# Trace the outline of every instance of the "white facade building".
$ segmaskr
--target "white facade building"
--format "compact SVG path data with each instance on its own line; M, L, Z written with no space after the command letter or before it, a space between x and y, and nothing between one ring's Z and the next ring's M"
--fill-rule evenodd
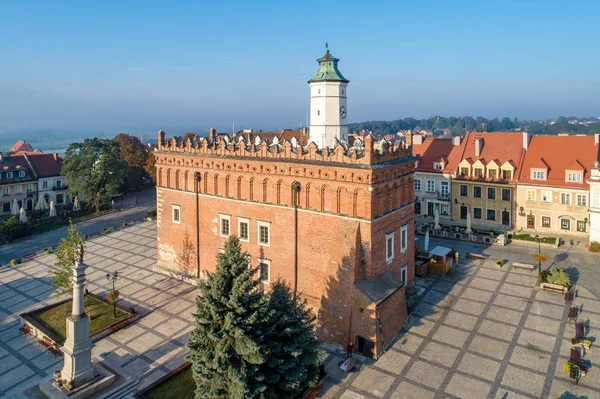
M590 188L590 207L589 211L590 223L590 242L600 242L600 167L598 162L596 162L594 168L591 169L591 173L588 181Z
M317 60L319 64L319 68L316 74L312 79L308 81L310 89L310 141L315 142L320 149L325 146L334 147L338 141L347 140L348 136L347 107L347 86L350 81L343 77L339 71L337 65L339 60L331 55L328 49L326 53L322 58Z

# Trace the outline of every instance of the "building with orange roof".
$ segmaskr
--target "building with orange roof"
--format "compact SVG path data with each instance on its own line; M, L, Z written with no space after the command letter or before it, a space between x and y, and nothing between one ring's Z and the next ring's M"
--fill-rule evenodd
M590 187L588 180L591 176L591 171L598 159L600 134L595 136L575 135L543 136L539 135L533 136L523 162L518 181L517 196L518 215L516 219L516 227L525 231L542 235L572 234L587 238L590 230L589 201Z
M597 160L591 170L590 177L587 182L590 186L590 207L589 211L590 217L589 219L590 223L590 235L589 239L590 243L595 242L600 242L600 164Z
M483 229L502 229L507 230L515 226L516 195L516 185L520 169L531 138L530 133L500 132L467 132L459 150L449 159L447 170L453 174L451 186L452 208L452 217L454 221L466 224L467 215L470 214L472 227Z
M35 151L32 146L23 140L19 140L10 148L9 152L16 155L20 155L23 153L28 153L33 152Z
M461 147L461 139L459 135L452 138L425 138L421 135L409 132L406 136L406 145L412 149L412 155L417 158L414 181L415 199L415 217L423 221L433 222L436 211L440 217L440 222L449 222L451 218L451 180L453 172L448 161L459 152Z

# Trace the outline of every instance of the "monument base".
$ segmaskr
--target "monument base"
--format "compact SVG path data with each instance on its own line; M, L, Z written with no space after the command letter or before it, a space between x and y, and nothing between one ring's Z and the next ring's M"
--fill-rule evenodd
M94 378L79 387L77 387L70 391L62 390L53 385L54 379L52 376L42 379L39 384L39 388L48 398L57 399L79 399L87 397L100 391L112 384L116 378L115 374L97 362L92 362L92 368L94 372Z

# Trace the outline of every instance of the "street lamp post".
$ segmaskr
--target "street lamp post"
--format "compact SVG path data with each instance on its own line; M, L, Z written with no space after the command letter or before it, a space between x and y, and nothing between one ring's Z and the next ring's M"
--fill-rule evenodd
M538 257L537 255L538 261L538 274L541 279L541 243L539 235L534 236L535 240L538 244Z
M108 281L112 280L112 286L113 296L115 292L115 282L118 278L119 276L118 271L114 271L112 275L109 273L105 274ZM117 317L116 312L116 297L113 297L113 317L115 318Z

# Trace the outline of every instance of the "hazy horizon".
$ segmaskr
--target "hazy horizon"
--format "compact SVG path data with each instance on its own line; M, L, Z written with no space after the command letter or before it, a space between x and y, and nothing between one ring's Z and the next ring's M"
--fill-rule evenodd
M516 117L523 120L551 119L560 116L600 116L597 38L595 20L600 4L588 0L572 4L552 0L543 3L462 1L458 2L431 1L415 4L338 2L228 2L210 4L146 2L140 5L109 2L94 4L71 2L58 4L35 1L28 4L10 3L3 5L4 22L0 27L0 36L11 39L0 41L0 50L7 60L0 65L0 140L13 130L31 129L78 130L154 134L160 129L177 134L190 130L203 132L212 126L221 131L248 127L259 130L275 130L305 126L309 102L307 82L318 68L315 60L324 54L326 40L333 55L341 59L339 69L351 81L348 88L348 122L451 116Z

